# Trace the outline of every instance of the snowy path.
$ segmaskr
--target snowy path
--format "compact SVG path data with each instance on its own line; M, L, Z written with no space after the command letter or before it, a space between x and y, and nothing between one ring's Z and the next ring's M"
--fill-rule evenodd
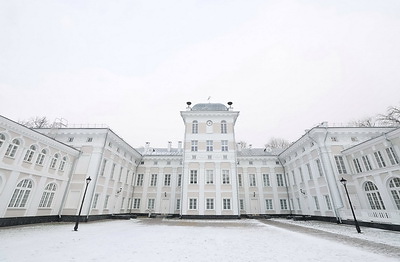
M0 261L297 261L350 261L359 262L367 260L376 261L398 261L399 257L371 248L360 248L341 239L335 240L306 232L292 231L255 220L172 220L150 219L137 219L133 220L115 221L111 220L80 224L79 231L74 233L72 223L64 224L42 224L0 229Z

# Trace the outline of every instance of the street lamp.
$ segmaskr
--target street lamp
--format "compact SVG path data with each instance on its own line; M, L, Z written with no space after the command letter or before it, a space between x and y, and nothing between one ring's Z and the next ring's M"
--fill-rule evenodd
M342 177L340 181L343 185L345 189L346 194L349 202L352 213L354 220L356 229L358 233L361 233L361 231L357 220L354 212L350 198L348 192L346 184L347 184L347 180Z
M79 212L77 219L75 224L74 231L77 231L79 222L82 209L85 198L85 197L89 183L91 182L91 180L90 175L86 180L86 185L82 201Z

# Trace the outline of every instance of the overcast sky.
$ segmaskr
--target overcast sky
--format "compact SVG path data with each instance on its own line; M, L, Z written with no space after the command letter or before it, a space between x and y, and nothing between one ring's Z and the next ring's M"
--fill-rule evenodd
M241 112L236 123L236 139L260 148L272 137L281 137L291 141L298 139L308 129L321 122L341 123L385 112L389 105L400 105L400 0L335 0L331 1L309 0L197 0L173 1L99 0L87 1L83 0L13 1L0 0L0 114L16 121L36 116L46 116L51 120L62 117L68 120L69 124L106 124L135 148L141 146L147 141L153 146L166 147L169 140L175 148L178 140L183 140L184 130L180 112L185 110L187 100L194 104L208 102L220 103L233 102L234 109Z

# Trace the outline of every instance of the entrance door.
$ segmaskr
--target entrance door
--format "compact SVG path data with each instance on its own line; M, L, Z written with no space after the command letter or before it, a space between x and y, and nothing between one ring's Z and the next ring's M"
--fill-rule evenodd
M259 213L259 210L258 199L252 199L250 200L251 214L256 215L260 214Z
M169 199L162 199L161 208L161 213L163 214L167 214L171 213L169 211L169 201L170 203Z

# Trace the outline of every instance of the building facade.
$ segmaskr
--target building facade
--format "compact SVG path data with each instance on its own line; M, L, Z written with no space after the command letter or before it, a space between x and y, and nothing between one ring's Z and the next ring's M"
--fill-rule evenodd
M268 148L243 148L235 141L235 125L240 113L232 109L232 104L205 103L192 105L188 102L186 110L180 112L185 130L183 139L175 148L170 141L165 148L153 148L148 141L143 148L133 148L109 128L76 128L58 127L33 130L0 116L0 223L4 225L59 219L63 220L74 219L78 213L85 189L85 180L89 175L91 179L81 214L87 219L99 219L121 214L149 215L154 214L179 216L183 218L233 218L264 215L275 216L299 215L336 221L351 221L352 217L344 187L339 181L342 177L347 180L347 187L357 217L360 221L386 224L400 225L400 129L389 127L333 127L324 123L309 130L300 138L284 150L275 150Z

